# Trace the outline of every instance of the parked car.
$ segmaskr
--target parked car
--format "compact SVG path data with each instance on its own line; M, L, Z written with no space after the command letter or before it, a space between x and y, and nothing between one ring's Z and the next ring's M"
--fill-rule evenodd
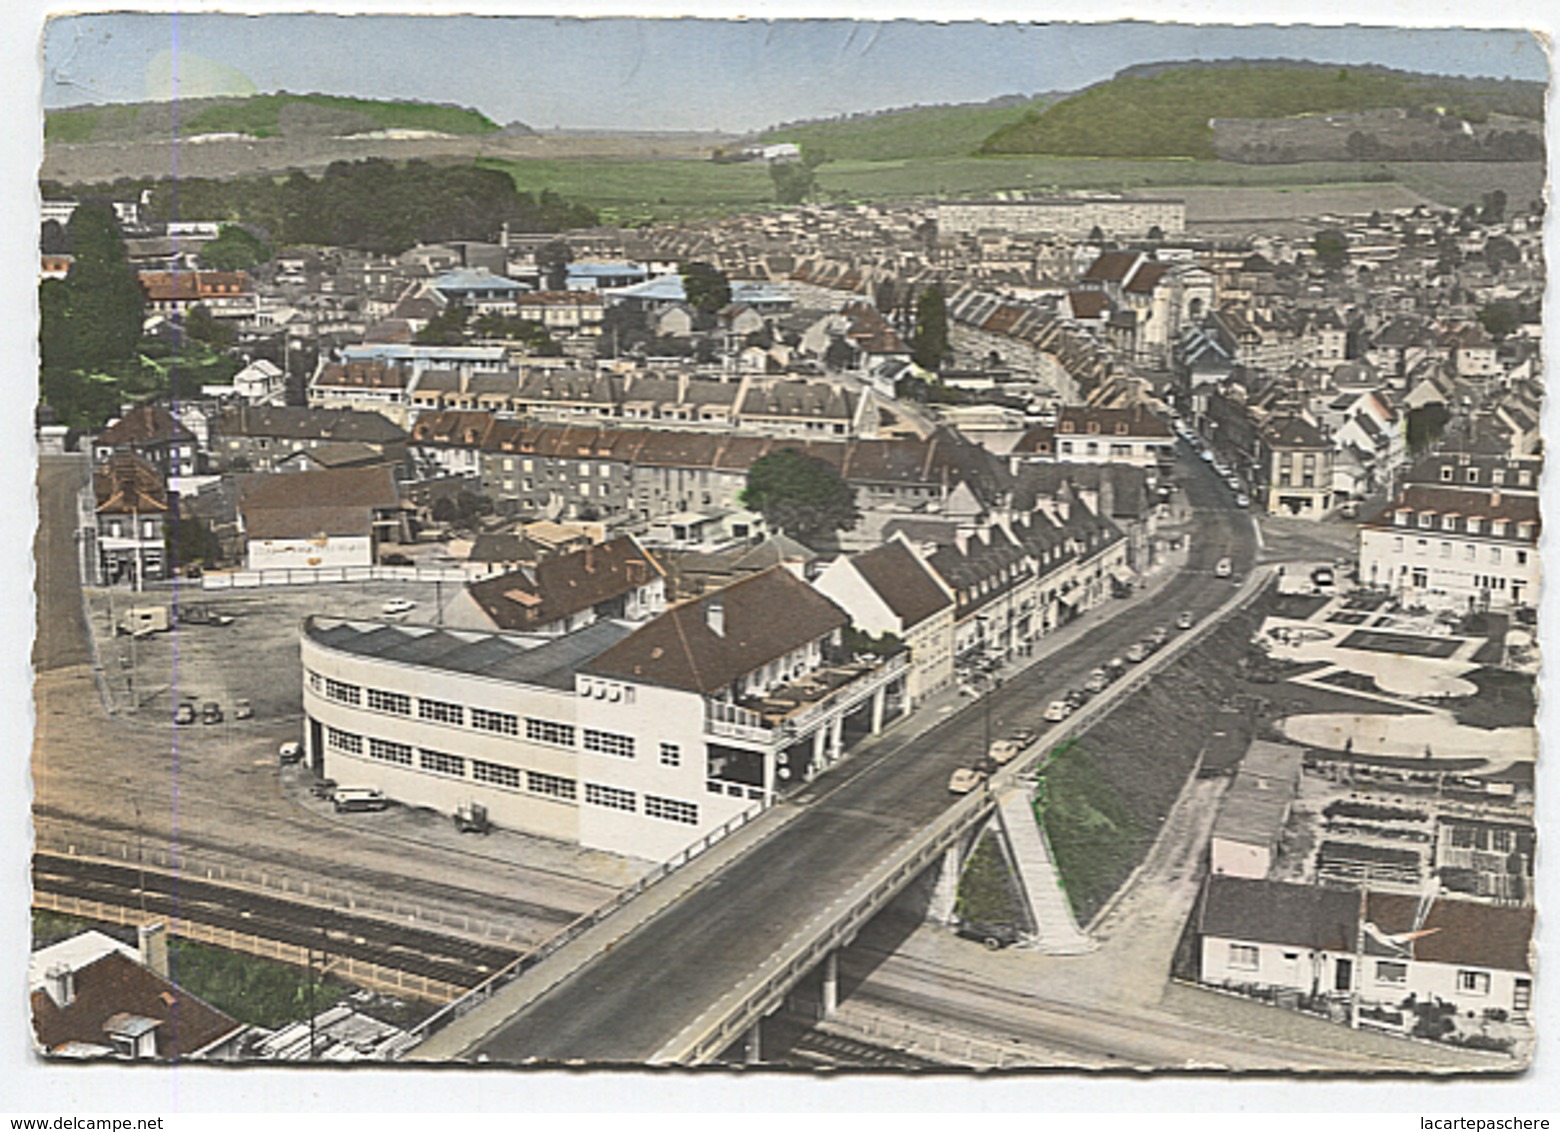
M382 613L386 615L395 615L407 613L416 608L416 602L406 598L396 598L385 601L382 606Z
M1070 691L1066 694L1065 701L1075 711L1080 708L1085 704L1092 694L1081 689L1075 689Z
M1125 655L1127 661L1133 663L1139 663L1146 659L1150 652L1149 647L1140 641L1130 646Z
M179 725L195 724L197 716L195 705L187 700L177 704L174 715L174 724Z
M337 812L374 812L388 809L389 801L382 791L376 788L358 787L339 787L334 791L333 800L334 807Z
M1178 629L1185 630L1190 629L1193 625L1195 621L1192 613L1188 611L1184 611L1178 616L1176 624Z
M208 616L207 623L214 626L224 627L232 625L235 620L234 616L224 613L212 611Z
M1007 738L1021 748L1029 746L1038 738L1038 732L1035 728L1023 727L1012 729Z
M1169 631L1166 627L1160 626L1153 631L1150 640L1155 648L1161 647L1168 641L1169 635Z
M1018 929L1013 924L993 923L960 919L956 932L960 937L976 940L989 950L995 951L1016 943L1020 937Z
M1050 703L1044 713L1044 719L1049 722L1059 722L1065 720L1071 713L1073 709L1065 700L1058 700Z
M984 771L972 768L959 768L954 771L950 777L948 788L951 793L958 795L968 794L983 784L988 776Z
M492 830L486 806L476 803L466 803L457 808L453 815L454 825L458 832L484 834Z
M241 720L253 718L253 709L250 701L244 698L240 698L235 702L234 709L234 719Z
M311 785L310 790L313 797L329 800L333 798L337 785L334 779L322 778Z
M1235 499L1236 506L1243 509L1249 507L1250 503L1250 499L1248 495L1243 492L1237 492Z
M1085 687L1094 692L1102 691L1109 683L1111 678L1104 668L1097 668L1092 671L1087 680Z
M1336 578L1333 568L1328 566L1321 566L1313 570L1311 574L1311 581L1314 589L1320 592L1330 592L1335 588Z
M395 566L404 567L414 565L413 560L404 554L396 553L381 555L381 564L385 566Z
M203 724L215 724L223 722L224 714L219 704L211 700L203 704L201 712L201 720Z
M1231 559L1227 557L1223 557L1218 560L1215 569L1215 576L1219 578L1228 578L1232 576L1233 568Z
M1128 663L1121 657L1113 657L1105 666L1112 679L1118 679L1125 671Z
M302 761L303 755L303 747L301 743L296 741L289 741L281 744L278 752L279 762L283 765L293 765Z

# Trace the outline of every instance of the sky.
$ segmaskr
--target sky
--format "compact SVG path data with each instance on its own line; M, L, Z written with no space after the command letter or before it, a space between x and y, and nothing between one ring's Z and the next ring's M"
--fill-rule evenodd
M93 102L116 102L209 94L290 91L448 102L477 108L501 124L519 120L537 128L751 130L785 121L915 104L979 101L1006 94L1078 89L1139 61L1286 56L1347 64L1372 63L1427 72L1545 80L1549 61L1530 32L1419 28L1207 26L1146 23L1070 24L793 19L761 20L364 16L305 14L227 15L222 14L119 13L56 17L45 30L43 102L50 108Z

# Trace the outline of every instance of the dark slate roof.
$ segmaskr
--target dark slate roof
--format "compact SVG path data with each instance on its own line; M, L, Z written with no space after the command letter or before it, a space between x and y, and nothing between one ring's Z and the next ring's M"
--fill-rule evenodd
M371 444L393 443L406 438L404 430L379 413L337 409L243 405L226 408L219 419L215 430L221 435L311 440L352 441Z
M852 557L851 563L907 629L954 603L917 557L905 544L896 540Z
M708 694L719 691L757 669L850 623L849 618L839 607L783 567L774 567L665 612L584 666L591 673ZM718 602L722 608L725 629L719 635L709 625L711 606Z
M33 1028L44 1050L56 1050L73 1043L110 1047L107 1023L117 1015L128 1015L156 1022L157 1057L170 1060L188 1057L232 1034L241 1025L232 1018L121 953L115 951L74 971L75 997L70 1005L61 1009L43 988L32 994Z
M194 437L166 409L154 404L145 404L131 409L119 420L105 429L96 439L96 445L102 447L159 445L177 442L190 442Z
M574 690L574 672L633 633L633 625L607 619L536 646L510 634L439 629L427 626L343 620L315 617L306 622L305 633L322 645L348 653L416 666L423 666L564 691Z
M1354 951L1360 899L1355 891L1222 876L1210 877L1203 897L1198 920L1198 934L1233 940L1286 945L1317 950Z

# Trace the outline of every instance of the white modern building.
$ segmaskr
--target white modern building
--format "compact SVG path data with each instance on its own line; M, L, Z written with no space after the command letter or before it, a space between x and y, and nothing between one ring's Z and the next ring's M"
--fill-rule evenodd
M307 754L315 770L345 786L376 787L398 802L452 812L472 803L484 805L494 824L644 859L665 860L744 811L768 803L840 758L847 746L902 710L907 657L857 661L839 648L847 614L782 567L776 567L669 610L643 624L603 618L575 632L544 640L532 635L314 617L302 629Z

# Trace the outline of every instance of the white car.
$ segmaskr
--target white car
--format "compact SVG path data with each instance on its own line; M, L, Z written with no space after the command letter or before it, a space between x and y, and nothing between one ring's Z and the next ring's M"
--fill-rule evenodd
M1247 508L1250 504L1250 500L1247 494L1243 492L1237 492L1235 499L1236 506L1240 508Z
M982 771L970 768L959 768L952 772L948 786L950 793L958 795L968 794L985 782L988 776Z
M1206 462L1212 463L1214 459L1213 453L1208 448L1203 448L1199 450L1199 456Z
M386 615L394 615L407 613L416 608L416 602L406 598L398 598L385 601L382 606L382 613Z
M1059 722L1066 719L1072 712L1071 706L1064 701L1059 700L1051 702L1044 713L1043 718L1049 722Z
M301 743L294 741L281 743L279 750L279 761L285 765L295 764L301 761L303 757L303 749Z

